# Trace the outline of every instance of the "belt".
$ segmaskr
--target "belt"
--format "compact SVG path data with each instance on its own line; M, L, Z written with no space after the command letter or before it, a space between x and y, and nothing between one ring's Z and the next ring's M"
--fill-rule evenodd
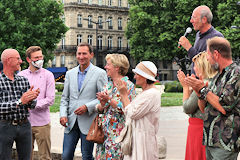
M19 120L2 120L4 119L0 120L0 121L5 122L11 123L12 125L16 126L17 125L21 125L28 122L28 119L26 118Z

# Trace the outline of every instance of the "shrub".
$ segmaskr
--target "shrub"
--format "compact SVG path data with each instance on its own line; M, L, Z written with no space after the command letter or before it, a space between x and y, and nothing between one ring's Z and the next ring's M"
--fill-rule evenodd
M174 82L169 82L165 84L165 92L182 92L183 90L182 86L181 86L180 82L176 81L172 81Z
M58 92L62 92L64 88L64 84L61 84L59 83L55 85L55 90L56 88Z

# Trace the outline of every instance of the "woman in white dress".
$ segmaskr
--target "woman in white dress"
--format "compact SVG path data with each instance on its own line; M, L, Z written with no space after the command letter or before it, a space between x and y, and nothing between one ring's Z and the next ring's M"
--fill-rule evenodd
M143 91L131 102L129 101L128 94L125 82L121 81L118 82L117 85L123 104L124 108L124 112L126 116L126 122L130 119L132 120L132 132L133 136L132 143L132 152L131 156L127 155L123 156L125 160L158 160L157 139L156 135L159 127L159 125L161 98L160 91L156 90L154 83L156 80L155 78L157 74L157 69L153 62L147 61L141 61L136 67L133 71L135 74L134 78L136 79L136 85L141 86Z

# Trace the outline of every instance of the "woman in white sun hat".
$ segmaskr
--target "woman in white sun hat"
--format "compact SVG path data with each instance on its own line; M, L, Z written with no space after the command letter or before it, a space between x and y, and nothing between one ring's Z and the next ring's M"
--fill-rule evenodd
M160 109L161 101L160 92L155 87L154 83L156 80L155 78L157 74L157 69L153 62L147 61L141 61L136 67L133 71L135 74L134 78L136 79L136 85L141 86L143 91L131 102L129 101L127 91L126 85L123 81L119 81L118 87L123 104L124 108L124 112L126 116L126 122L130 119L132 120L132 137L133 135L132 144L132 152L131 156L127 155L124 156L124 160L158 160L157 140L156 135L159 127Z

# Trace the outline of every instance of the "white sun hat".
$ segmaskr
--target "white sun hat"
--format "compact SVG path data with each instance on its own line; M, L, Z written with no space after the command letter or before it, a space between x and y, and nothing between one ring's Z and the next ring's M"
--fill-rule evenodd
M156 78L157 72L157 68L153 62L149 61L143 61L141 62L137 65L135 69L132 69L133 72L142 76L147 79L151 80L152 81L156 81L155 76Z

